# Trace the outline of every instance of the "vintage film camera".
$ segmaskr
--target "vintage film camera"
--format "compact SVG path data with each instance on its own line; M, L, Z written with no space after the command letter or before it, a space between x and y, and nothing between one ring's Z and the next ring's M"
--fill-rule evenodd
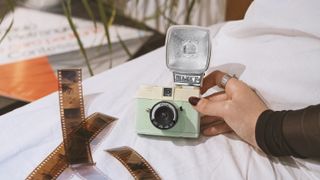
M199 113L192 108L188 101L189 96L200 97L200 86L201 86L204 73L208 68L211 51L211 45L209 31L208 29L195 26L173 26L168 29L166 40L166 62L167 66L173 73L175 87L141 86L137 93L136 126L136 130L138 134L162 136L181 137L195 138L199 137L200 127Z

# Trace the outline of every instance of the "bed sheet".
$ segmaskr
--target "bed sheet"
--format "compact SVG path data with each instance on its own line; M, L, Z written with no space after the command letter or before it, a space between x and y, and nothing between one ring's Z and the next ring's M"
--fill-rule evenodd
M101 112L118 118L117 122L111 130L95 144L93 156L98 168L112 179L131 179L130 174L115 160L103 150L123 146L130 146L138 152L150 163L163 179L320 179L320 161L287 157L281 158L270 157L248 145L232 133L209 137L202 136L198 139L189 139L141 136L137 135L134 129L135 100L134 95L141 84L168 86L172 86L172 74L165 66L165 49L161 48L146 55L88 79L83 82L86 116L96 112ZM320 77L318 72L320 52L319 39L283 28L273 28L269 25L261 24L247 20L226 23L213 38L212 55L209 72L218 69L234 74L257 90L258 94L264 99L270 108L278 110L283 109L296 109L320 102ZM54 93L42 99L0 117L0 137L1 141L0 156L0 179L24 179L62 140L62 135L59 115L58 94ZM72 175L68 179L79 179L79 177ZM213 92L220 89L212 89Z

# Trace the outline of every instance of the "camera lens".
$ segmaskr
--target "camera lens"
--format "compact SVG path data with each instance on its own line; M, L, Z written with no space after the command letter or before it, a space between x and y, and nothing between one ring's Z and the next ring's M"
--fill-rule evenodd
M156 127L160 129L169 129L173 127L176 123L178 119L178 115L177 110L174 105L170 103L165 101L160 101L162 102L159 102L153 106L150 112L150 117L152 124Z

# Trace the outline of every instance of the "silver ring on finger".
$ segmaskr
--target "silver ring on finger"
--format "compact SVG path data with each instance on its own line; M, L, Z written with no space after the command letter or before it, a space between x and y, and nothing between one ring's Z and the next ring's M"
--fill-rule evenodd
M221 79L220 84L219 82L219 87L223 88L223 90L226 86L228 81L232 78L236 78L236 76L234 75L232 76L228 74L224 74L222 78Z

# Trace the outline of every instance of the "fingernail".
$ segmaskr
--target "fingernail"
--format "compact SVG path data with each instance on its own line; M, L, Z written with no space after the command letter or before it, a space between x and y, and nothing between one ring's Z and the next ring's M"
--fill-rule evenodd
M194 106L196 106L200 100L200 98L196 97L192 97L194 96L190 97L189 98L189 103Z

